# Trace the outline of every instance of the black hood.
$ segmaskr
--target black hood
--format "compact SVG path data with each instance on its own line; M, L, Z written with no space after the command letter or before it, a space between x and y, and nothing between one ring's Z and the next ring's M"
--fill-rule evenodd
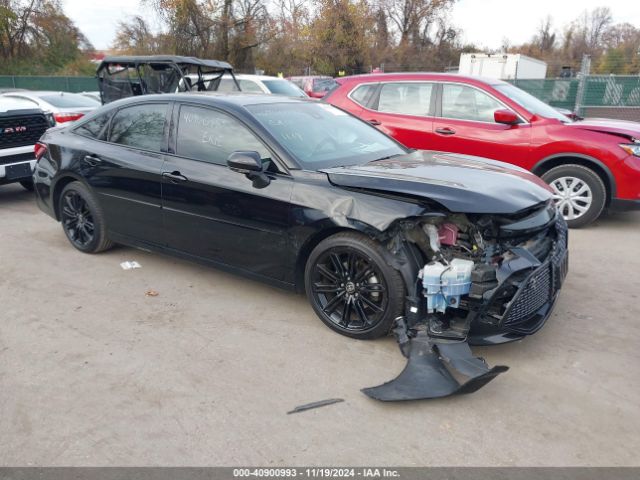
M436 201L452 212L465 213L482 213L505 214L515 213L551 199L551 190L541 179L526 170L504 163L473 156L427 151L416 151L408 154L357 166L331 168L322 170L328 176L331 183L338 186L417 196Z

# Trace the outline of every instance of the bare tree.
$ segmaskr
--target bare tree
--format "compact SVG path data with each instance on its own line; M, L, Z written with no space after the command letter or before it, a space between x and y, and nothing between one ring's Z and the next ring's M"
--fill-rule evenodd
M534 37L533 42L541 52L545 52L550 51L555 47L556 39L556 33L553 32L552 23L552 19L549 14L546 18L540 21L537 32Z
M420 38L424 38L424 33L429 31L429 27L433 24L437 16L447 10L456 0L381 0L381 4L387 13L390 20L398 32L400 44L405 45Z

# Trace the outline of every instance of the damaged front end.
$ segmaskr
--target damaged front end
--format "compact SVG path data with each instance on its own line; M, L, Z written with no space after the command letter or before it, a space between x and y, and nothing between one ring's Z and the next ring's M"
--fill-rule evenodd
M397 378L380 386L362 389L369 397L384 401L411 400L443 397L476 391L508 368L503 366L489 367L484 360L473 356L468 344L492 344L516 340L539 330L549 316L568 269L567 226L550 201L511 215L469 214L433 214L429 216L401 220L385 231L385 238L395 267L402 273L409 288L405 315L396 320L394 332L402 352L408 359L406 367Z

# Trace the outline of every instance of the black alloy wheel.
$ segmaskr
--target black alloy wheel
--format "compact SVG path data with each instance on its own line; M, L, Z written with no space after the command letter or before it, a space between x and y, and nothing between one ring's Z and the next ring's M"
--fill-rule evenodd
M87 202L82 198L78 192L71 190L65 193L62 198L62 202L61 219L65 233L74 246L80 249L86 248L95 239L95 225L92 213L89 209Z
M337 235L328 239L333 245L325 247L322 242L312 253L307 266L306 279L307 294L314 309L326 325L342 334L357 338L374 338L387 334L394 320L401 313L404 296L404 285L398 272L392 269L383 259L380 251L382 247L367 237L349 233Z
M107 237L105 224L100 207L87 187L79 182L72 182L65 187L60 196L58 205L60 219L65 234L73 246L84 253L96 253L110 248L112 244Z

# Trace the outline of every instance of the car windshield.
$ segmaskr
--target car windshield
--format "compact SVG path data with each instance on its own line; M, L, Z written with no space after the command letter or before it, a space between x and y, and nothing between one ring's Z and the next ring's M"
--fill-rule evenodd
M279 80L262 80L263 83L272 94L284 95L288 96L299 97L305 97L307 96L302 90L292 83L286 80Z
M60 94L40 95L39 98L57 108L87 108L99 106L99 101L81 95L75 94L64 93Z
M406 153L405 149L375 128L333 106L327 104L303 102L299 103L275 103L251 105L246 107L265 128L297 159L304 169L315 170L332 167L362 164L379 159Z
M510 84L503 84L492 85L494 88L520 105L531 113L547 118L556 119L565 122L572 122L569 118L559 112L554 108L528 93Z

